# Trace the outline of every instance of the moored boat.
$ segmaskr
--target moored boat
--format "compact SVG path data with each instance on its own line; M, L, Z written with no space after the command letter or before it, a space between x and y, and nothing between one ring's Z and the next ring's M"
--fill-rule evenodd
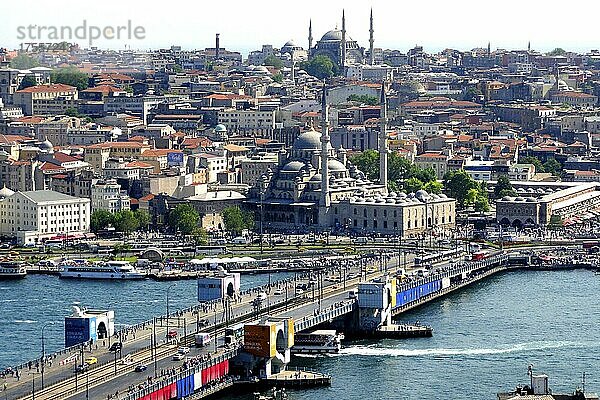
M146 272L139 270L129 262L125 261L109 261L107 262L100 262L91 264L85 263L67 263L63 264L63 269L60 273L60 278L98 279L116 279L120 280L135 279L144 279L148 276Z
M0 261L0 280L15 279L20 279L26 277L27 273L26 267L22 262L16 261Z
M337 334L335 330L316 330L309 333L296 333L294 340L294 345L291 349L291 353L296 354L311 354L336 353L340 351L341 347L341 341L344 337L342 333Z

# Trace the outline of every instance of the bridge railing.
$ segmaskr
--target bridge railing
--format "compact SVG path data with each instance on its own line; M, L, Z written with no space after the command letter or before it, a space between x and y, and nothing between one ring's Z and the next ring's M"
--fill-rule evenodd
M416 280L398 287L397 291L400 292L407 290L422 284L445 278L448 278L456 276L460 274L467 273L467 274L482 268L488 267L497 263L501 264L506 262L508 259L507 255L501 254L503 255L498 255L479 261L469 261L459 265L446 271L439 272Z
M238 355L241 347L239 346L206 360L201 361L197 364L180 372L176 372L163 377L150 383L146 383L143 388L129 392L126 397L121 397L120 400L136 400L152 393L162 388L201 371L206 368L232 358Z
M313 316L306 316L300 320L295 321L294 326L294 331L299 332L315 326L353 311L356 305L356 300L351 302L345 302L342 304L331 309L323 310L317 314Z

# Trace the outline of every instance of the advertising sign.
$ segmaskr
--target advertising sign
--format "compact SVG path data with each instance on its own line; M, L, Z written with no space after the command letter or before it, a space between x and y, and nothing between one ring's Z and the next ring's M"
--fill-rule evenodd
M183 166L183 164L184 156L182 152L169 152L171 153L167 153L167 160L168 166Z

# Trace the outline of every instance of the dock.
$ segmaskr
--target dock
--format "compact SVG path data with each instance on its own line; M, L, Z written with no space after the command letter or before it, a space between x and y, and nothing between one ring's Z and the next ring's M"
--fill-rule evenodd
M272 375L265 379L261 380L261 384L271 387L303 388L310 387L327 386L331 385L331 375L308 371L294 370L286 370Z

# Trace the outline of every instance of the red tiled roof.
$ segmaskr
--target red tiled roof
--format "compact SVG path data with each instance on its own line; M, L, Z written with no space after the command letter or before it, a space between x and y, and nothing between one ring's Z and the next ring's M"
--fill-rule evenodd
M15 93L37 93L58 92L76 92L77 88L69 85L59 84L43 84L45 85L40 85L32 86L18 91Z
M154 194L149 194L145 196L144 196L137 200L140 201L148 201L152 200L155 196Z
M118 92L123 92L123 90L110 85L102 84L100 85L83 90L81 91L83 92L87 92L94 93L99 92L105 94L113 93Z

